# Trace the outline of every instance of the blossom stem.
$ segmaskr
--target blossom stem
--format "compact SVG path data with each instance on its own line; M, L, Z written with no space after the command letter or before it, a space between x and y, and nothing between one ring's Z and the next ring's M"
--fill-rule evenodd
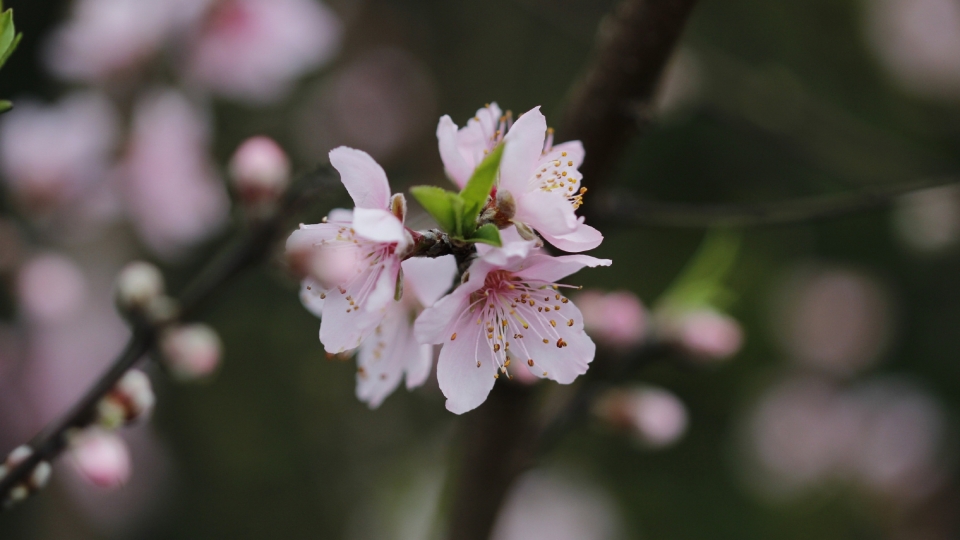
M314 203L340 183L329 167L325 166L312 173L303 176L284 197L280 209L273 218L257 223L214 257L183 291L180 297L180 318L196 313L198 307L242 271L264 260L270 252L271 245L286 232L286 218L308 204ZM32 453L0 479L0 501L7 500L13 488L27 479L38 464L58 457L67 446L69 432L86 427L96 420L95 411L100 400L115 387L118 381L148 353L154 348L160 327L139 319L134 322L132 335L124 349L109 368L63 416L47 426L29 443Z

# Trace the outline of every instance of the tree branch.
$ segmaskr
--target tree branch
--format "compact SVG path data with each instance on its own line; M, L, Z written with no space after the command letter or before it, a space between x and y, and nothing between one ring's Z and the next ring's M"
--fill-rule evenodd
M784 201L735 204L707 204L662 202L641 199L629 193L619 190L598 195L593 199L596 215L591 222L619 226L642 226L686 228L733 227L753 227L765 225L788 225L843 216L887 207L900 197L921 190L959 184L955 178L942 178L935 180L911 182L903 185L874 187L848 194L808 197Z
M624 0L601 25L595 60L583 81L573 92L566 115L561 123L557 140L581 140L586 150L586 158L580 170L593 189L611 172L631 137L639 132L637 119L649 116L650 104L658 81L696 0ZM515 479L535 461L540 435L531 420L533 414L532 389L509 384L499 384L483 406L468 415L463 424L463 455L459 467L459 482L455 490L447 537L458 540L482 540L488 538L504 498Z
M284 232L287 219L305 205L316 201L321 196L326 195L338 184L337 177L327 165L301 178L282 200L274 217L254 226L235 242L229 245L204 268L180 295L180 317L189 317L205 301L243 270L261 261L267 256L274 241ZM0 501L6 501L14 487L26 480L38 464L44 461L51 461L60 455L67 445L69 432L89 426L94 422L97 404L138 361L154 347L160 327L139 320L135 325L129 342L111 366L67 413L44 429L29 443L32 453L0 479Z

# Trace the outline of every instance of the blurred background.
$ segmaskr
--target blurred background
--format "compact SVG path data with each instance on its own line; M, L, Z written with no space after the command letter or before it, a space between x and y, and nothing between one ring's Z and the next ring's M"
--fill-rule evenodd
M488 101L518 113L539 105L556 126L572 83L586 70L598 26L614 1L583 0L7 0L24 39L0 75L0 95L16 104L0 121L0 451L6 454L63 411L103 371L129 335L110 298L114 275L130 259L157 261L176 292L242 220L227 182L229 157L241 142L254 135L270 135L288 152L295 171L308 171L339 144L366 150L386 167L394 188L445 181L433 131L442 113L461 125ZM724 261L697 302L676 303L677 279L702 242L704 230L603 224L606 242L593 254L615 260L611 268L584 271L569 281L594 289L581 305L604 354L622 354L654 332L683 342L690 358L651 365L598 404L590 422L577 426L541 464L516 485L495 528L497 539L947 539L960 537L960 480L957 459L960 407L960 190L956 185L911 193L888 208L820 221L753 228L706 243L700 254ZM58 461L50 489L0 518L0 537L31 539L158 538L281 538L418 539L437 534L458 418L445 411L435 379L413 392L399 390L374 412L354 398L354 362L327 358L317 338L318 321L299 304L297 287L277 259L241 277L206 306L200 318L217 330L225 346L222 367L204 384L182 385L151 371L159 405L150 422L120 432L124 442L110 447L131 474L119 489L85 475L77 454ZM660 85L654 128L632 145L611 185L650 200L702 203L781 201L925 181L960 181L960 0L702 0ZM302 221L315 222L345 196L332 192L328 206L310 209Z

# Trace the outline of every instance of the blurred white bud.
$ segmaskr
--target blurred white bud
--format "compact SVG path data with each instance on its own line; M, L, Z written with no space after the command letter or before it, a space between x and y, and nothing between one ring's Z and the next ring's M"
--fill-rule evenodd
M165 363L177 378L187 381L202 378L210 375L216 370L220 363L222 354L222 342L214 329L204 324L192 324L172 328L164 332L161 338L160 347Z
M262 136L249 138L239 146L231 159L229 166L231 180L241 200L249 207L257 211L268 210L279 198L289 185L291 168L288 157L281 147L272 139Z
M0 466L0 478L3 478L8 472L30 456L34 452L28 445L21 445L10 452L4 462Z
M577 295L574 299L583 316L585 329L588 334L602 344L614 348L626 349L639 345L646 339L648 326L647 312L639 298L629 291L618 291L607 293L588 291Z
M928 189L908 194L897 199L892 216L894 230L898 238L908 247L918 252L930 253L940 251L955 245L960 237L960 190L954 185Z
M685 406L679 398L667 390L650 387L637 387L629 389L612 390L600 398L594 406L594 414L602 420L617 428L631 433L644 446L657 449L667 447L679 441L686 431L688 423L688 414Z
M70 462L81 476L95 486L105 489L113 489L123 486L130 477L132 468L129 450L125 442L118 435L95 428L83 432L71 441Z
M723 360L731 357L739 351L743 342L743 332L739 323L730 316L711 310L706 309L689 312L680 317L677 327L677 334L676 338L683 349L697 359L706 360Z
M40 461L32 470L26 480L18 484L11 489L7 498L3 503L6 508L13 504L26 499L30 494L39 490L46 486L51 475L52 469L48 461ZM19 465L33 454L33 450L28 445L22 445L12 450L0 467L0 478L6 476L11 470Z
M125 313L142 312L155 300L163 295L165 286L163 276L157 267L149 263L137 261L130 263L123 268L116 279L116 301L121 310Z
M99 424L108 429L115 429L125 424L146 418L151 413L155 403L155 398L150 381L146 374L141 371L134 369L127 372L118 382L114 389L101 399L97 408Z

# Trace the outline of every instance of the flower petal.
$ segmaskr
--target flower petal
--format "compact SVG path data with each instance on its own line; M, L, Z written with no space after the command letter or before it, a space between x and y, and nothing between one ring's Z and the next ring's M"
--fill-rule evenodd
M573 206L561 192L557 191L548 192L538 189L517 197L517 209L513 220L524 223L541 233L556 236L572 233L576 229L578 222Z
M413 294L423 307L429 307L450 290L457 272L457 265L454 256L449 255L436 258L412 258L401 262L404 274L404 282L405 294Z
M528 356L528 360L533 360L534 366L527 365L530 372L538 377L551 379L567 385L586 372L595 355L596 346L583 329L583 320L580 311L570 302L564 305L563 312L548 316L542 314L528 315L527 320L530 327L525 333L523 347ZM564 345L560 348L557 341L562 338ZM550 320L557 322L556 326L550 325Z
M417 341L422 344L438 344L449 338L452 331L448 332L468 307L469 292L464 294L462 285L427 309L419 315L414 324L414 331Z
M406 369L406 386L409 391L424 384L429 376L433 366L434 354L434 345L418 345L419 349L415 355L411 356ZM411 337L410 341L416 343L410 332ZM410 354L414 354L412 348Z
M353 214L353 226L358 236L376 242L405 244L409 241L403 223L392 213L386 209L363 208L356 208Z
M554 257L541 253L533 253L523 263L523 267L513 272L518 276L525 279L541 281L551 283L570 275L586 267L609 266L613 263L608 259L600 259L585 255L571 255Z
M378 274L372 290L362 305L363 311L383 314L383 310L395 302L395 298L397 282L400 266L399 260L394 256L390 256L380 263L375 270Z
M559 236L555 236L541 232L544 239L552 245L564 251L572 253L577 253L594 249L602 243L603 235L596 229L582 223L582 217L581 222L576 228L574 232Z
M578 169L581 165L585 155L585 151L581 142L577 141L570 141L554 145L548 156L553 159L561 159L568 160L573 162L573 168ZM561 155L566 152L566 156Z
M398 387L404 372L412 367L421 371L420 360L420 346L413 338L408 309L399 302L389 307L386 314L374 333L362 342L358 352L357 361L358 367L356 392L358 399L366 403L372 408L376 408Z
M439 121L436 133L438 139L439 151L447 176L459 187L463 189L472 174L475 164L468 163L458 148L458 129L456 125L448 115L444 115Z
M345 297L351 293L343 294L335 288L328 291L324 302L320 330L320 340L328 353L336 354L357 348L360 344L363 338L376 328L383 316L383 311L370 311L354 308Z
M515 197L531 188L529 181L533 174L543 150L547 126L546 121L538 106L519 117L517 121L512 126L504 139L505 146L500 167L500 188L509 190Z
M489 345L483 335L484 328L470 320L464 320L463 324L455 325L458 332L456 339L450 340L451 336L447 335L439 357L437 369L437 377L441 391L447 399L445 408L456 414L461 414L477 407L485 401L495 382L497 367Z
M317 317L322 317L322 310L324 303L324 299L320 296L323 291L319 284L309 278L302 281L300 293L300 299L305 308Z
M341 146L330 151L329 156L331 164L340 173L342 182L358 208L371 208L384 209L388 207L391 194L386 174L382 168L373 158L363 151Z

